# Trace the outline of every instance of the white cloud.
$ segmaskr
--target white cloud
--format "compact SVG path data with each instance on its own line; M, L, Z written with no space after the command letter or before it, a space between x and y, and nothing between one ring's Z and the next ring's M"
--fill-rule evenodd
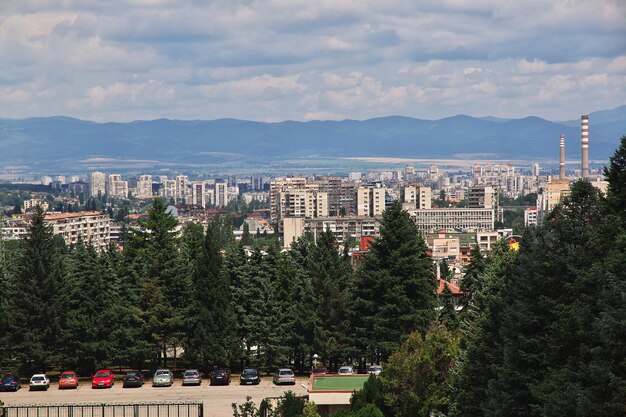
M459 113L516 117L533 112L542 117L564 119L586 112L623 104L626 93L626 3L619 0L570 0L511 2L492 0L422 0L415 2L403 0L275 0L259 1L237 0L194 1L152 0L112 0L104 3L87 0L24 0L0 3L0 57L0 106L0 117L23 117L60 114L102 120L127 120L154 117L199 118L233 117L258 120L362 118L393 114L433 118Z

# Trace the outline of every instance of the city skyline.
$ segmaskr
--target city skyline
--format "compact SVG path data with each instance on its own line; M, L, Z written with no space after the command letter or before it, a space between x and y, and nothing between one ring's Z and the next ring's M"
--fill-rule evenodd
M105 4L77 1L34 1L12 2L0 6L0 52L10 58L0 63L2 77L0 91L0 117L13 118L60 115L96 121L124 121L161 118L196 119L234 118L261 121L366 118L393 114L434 119L461 113L474 116L519 117L534 115L555 120L572 120L587 112L621 105L626 87L626 29L623 25L626 6L617 1L585 2L581 1L533 2L422 2L417 5L400 1L341 1L325 2L281 1L253 2L169 3L165 1L112 1Z

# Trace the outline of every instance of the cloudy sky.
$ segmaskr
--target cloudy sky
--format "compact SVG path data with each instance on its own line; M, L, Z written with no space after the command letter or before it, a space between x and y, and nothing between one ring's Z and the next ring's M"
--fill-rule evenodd
M535 115L555 120L577 119L580 114L626 104L626 0L312 0L0 0L0 117L19 118L60 115L99 121L123 121L160 118L196 119L237 118L263 121L365 118L389 115L401 115L433 119L462 113L477 116L521 117Z

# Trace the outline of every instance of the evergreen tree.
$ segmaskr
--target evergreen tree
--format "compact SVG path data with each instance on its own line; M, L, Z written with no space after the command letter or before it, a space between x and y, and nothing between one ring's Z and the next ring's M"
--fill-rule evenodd
M24 375L45 370L47 365L54 363L58 358L56 354L57 344L62 322L58 300L58 296L62 287L62 261L58 248L54 243L52 228L45 223L43 209L38 206L31 220L27 236L23 243L23 250L17 264L18 269L13 283L14 295L9 301L9 346L12 357L16 358Z
M515 256L515 252L510 250L505 241L501 240L496 245L486 260L483 274L477 276L477 282L481 282L480 289L473 294L471 309L465 313L461 326L461 343L463 347L454 370L453 385L451 393L453 403L450 412L451 416L480 417L484 416L483 408L487 400L487 390L489 383L497 377L498 370L497 365L501 363L503 352L500 330L502 313L506 306L504 295L508 289L504 285L504 273Z
M459 318L455 309L453 300L453 296L451 291L446 281L444 284L444 288L442 293L439 297L440 308L438 312L438 321L446 326L449 330L453 331L459 328Z
M64 341L64 363L66 367L76 369L79 373L87 375L92 373L99 367L107 366L111 364L116 355L116 345L112 333L119 327L118 314L120 303L116 279L106 254L98 255L94 247L90 244L86 246L81 241L71 249L66 270L66 292L68 296L64 306L67 312L63 331Z
M244 222L243 227L243 232L241 240L241 244L244 245L251 245L253 240L251 235L250 232L249 224L246 222Z
M384 361L412 331L425 332L430 322L435 318L436 298L436 280L433 273L432 262L427 253L427 248L407 212L402 210L400 202L396 201L391 207L384 212L380 230L381 237L373 243L369 252L365 254L362 266L358 272L354 294L353 309L351 315L355 338L355 347L366 353L370 360L374 362Z
M604 168L603 172L605 177L608 182L607 195L607 202L611 212L620 216L622 221L626 221L626 135L621 137L619 146L614 155L610 157L610 161L609 166Z
M218 240L215 234L216 226L212 223L208 229L204 239L202 250L192 276L192 294L194 315L191 321L190 336L187 342L186 351L191 360L199 362L205 372L209 371L212 365L222 365L229 364L239 356L234 313L232 309L230 284L227 276L222 272L222 260Z
M314 294L313 313L312 319L315 324L314 350L333 368L338 367L343 360L349 343L346 339L348 324L348 308L351 285L352 268L348 261L340 253L334 235L329 229L320 234L309 258L307 268L310 276Z
M463 276L460 281L461 289L463 293L463 303L466 309L472 301L474 294L482 289L482 284L480 280L485 271L486 263L485 258L481 252L479 245L475 244L472 248L470 254L471 256L469 265L465 268Z

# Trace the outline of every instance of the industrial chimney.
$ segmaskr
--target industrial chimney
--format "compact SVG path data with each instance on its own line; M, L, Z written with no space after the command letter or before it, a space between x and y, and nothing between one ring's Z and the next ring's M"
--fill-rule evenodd
M589 178L589 151L588 146L589 148L588 141L589 139L588 134L588 115L581 115L581 123L582 145L582 167L581 165L582 170L581 174L582 178Z
M564 134L560 134L560 149L559 178L560 180L564 180L566 176L565 173L565 143Z

